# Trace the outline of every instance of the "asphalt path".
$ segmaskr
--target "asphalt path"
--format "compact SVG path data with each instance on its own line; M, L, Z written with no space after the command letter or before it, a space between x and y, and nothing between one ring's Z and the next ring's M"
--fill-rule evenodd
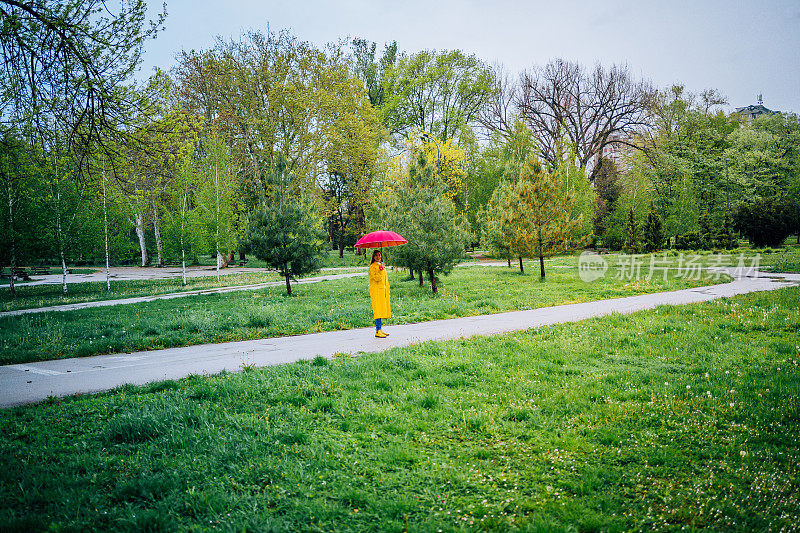
M728 283L687 289L536 309L392 326L385 328L391 335L384 339L375 339L372 327L304 335L184 347L178 348L0 366L0 408L39 402L51 396L59 397L82 393L100 392L127 384L141 385L162 380L179 379L192 374L215 374L224 370L232 372L240 371L244 366L267 366L293 362L318 356L330 358L339 353L355 354L376 352L431 340L446 340L470 337L476 335L491 335L561 323L573 322L614 313L627 314L660 306L690 304L759 291L775 290L800 283L800 274L764 274L754 271L750 276L736 279Z

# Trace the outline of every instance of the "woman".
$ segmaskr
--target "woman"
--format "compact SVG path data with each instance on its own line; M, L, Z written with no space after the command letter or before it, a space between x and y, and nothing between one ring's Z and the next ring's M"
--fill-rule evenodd
M382 254L380 250L375 250L372 255L372 259L369 269L369 290L375 322L376 330L375 336L379 338L384 338L389 335L382 331L382 319L391 318L390 303L390 289L388 281L388 276L382 258Z

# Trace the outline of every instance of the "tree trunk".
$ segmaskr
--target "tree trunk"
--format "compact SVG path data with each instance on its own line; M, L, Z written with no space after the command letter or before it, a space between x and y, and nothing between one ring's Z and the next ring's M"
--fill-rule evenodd
M215 188L216 210L216 224L215 241L217 262L216 273L217 281L220 282L220 274L221 258L219 248L220 207L219 191L218 168L215 163Z
M103 202L104 224L105 261L106 263L106 287L107 291L110 291L110 264L109 257L108 234L108 222L107 218L106 195L106 179L104 165L103 167L102 183L103 189Z
M419 286L422 287L423 285L423 271L421 267L418 271L419 277Z
M520 271L523 275L524 274L523 259L520 255L519 258L519 263Z
M244 261L246 260L246 256L245 252L241 249L239 251L239 259L240 261Z
M430 280L432 291L433 294L437 294L437 286L435 278L433 269L428 269L429 280Z
M544 260L543 255L543 242L541 228L539 228L538 233L539 254L540 264L540 276L543 281L545 278Z
M284 272L286 285L287 293L288 296L292 296L290 281L290 274L288 270L288 266L284 263Z
M146 244L144 226L144 218L143 214L137 212L135 215L135 228L139 243L141 256L141 266L143 267L147 266L148 262L148 257L146 248Z
M62 267L62 288L63 294L68 294L68 289L66 277L67 273L63 247L63 239L60 208L60 187L57 181L56 185L57 189L56 199L57 203L56 211L57 219L57 236L59 252L59 255Z
M511 268L511 256L508 256L507 258L508 268Z
M153 219L155 240L156 240L157 251L158 267L164 267L163 250L163 242L161 237L160 228L160 222L158 212L158 208L154 201L153 206Z
M184 229L185 222L186 200L185 194L182 199L181 212L181 221L180 244L181 248L182 268L182 283L185 287L186 283L186 275L185 254L184 235L185 227Z
M9 178L8 183L8 207L9 225L10 247L11 256L10 261L11 265L10 280L10 292L12 296L15 296L15 286L14 271L16 267L15 245L14 230L13 205L13 197L12 182Z

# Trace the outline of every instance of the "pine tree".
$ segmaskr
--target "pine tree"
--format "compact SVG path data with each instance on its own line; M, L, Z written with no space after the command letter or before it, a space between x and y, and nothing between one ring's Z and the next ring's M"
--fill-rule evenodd
M633 208L632 207L629 211L625 229L626 240L625 241L624 251L631 254L640 253L642 246L640 233L638 224L636 221Z
M513 254L512 250L510 246L510 242L502 228L502 220L504 211L508 209L508 196L509 188L500 185L494 191L486 207L479 211L478 218L481 225L481 242L488 247L493 255L506 259L510 268Z
M456 215L456 207L448 192L447 185L423 152L410 168L406 181L398 187L383 213L383 218L387 228L398 232L408 240L407 244L392 252L393 258L404 266L427 274L434 294L438 291L436 275L441 273L447 275L464 256L465 245L470 239L469 225L464 215Z
M570 190L565 191L558 178L558 171L549 172L544 169L537 159L529 157L522 169L520 179L514 184L509 184L508 207L502 217L501 227L509 242L511 250L519 258L520 270L524 273L522 257L538 257L540 264L540 277L545 279L544 258L572 249L584 242L580 235L583 222L583 215L574 216L575 206L575 194Z
M649 211L643 228L644 238L644 247L646 252L654 252L660 250L662 247L664 239L663 232L663 226L661 218L655 211L653 203L651 202Z
M318 213L314 202L297 191L293 195L291 189L294 184L294 176L288 173L284 159L280 156L269 178L274 190L274 196L270 199L265 198L261 205L250 214L248 231L243 245L259 259L265 261L268 267L276 269L285 280L288 295L292 296L290 279L319 270L327 236L324 226L324 218Z

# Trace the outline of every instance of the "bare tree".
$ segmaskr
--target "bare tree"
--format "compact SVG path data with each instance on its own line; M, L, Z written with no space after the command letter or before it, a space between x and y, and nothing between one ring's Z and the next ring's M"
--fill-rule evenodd
M627 140L628 135L638 128L647 126L646 114L653 92L646 81L635 81L626 66L612 66L608 71L599 64L590 72L578 63L556 58L543 67L536 67L521 74L520 81L521 86L516 99L516 108L539 138L540 157L552 163L557 154L557 144L560 138L566 137L575 147L581 167L587 167L609 142L632 145Z
M509 132L518 116L516 105L518 90L518 85L513 82L501 66L494 66L494 87L493 96L485 102L478 115L478 121L485 131L489 133L496 131L504 135Z

